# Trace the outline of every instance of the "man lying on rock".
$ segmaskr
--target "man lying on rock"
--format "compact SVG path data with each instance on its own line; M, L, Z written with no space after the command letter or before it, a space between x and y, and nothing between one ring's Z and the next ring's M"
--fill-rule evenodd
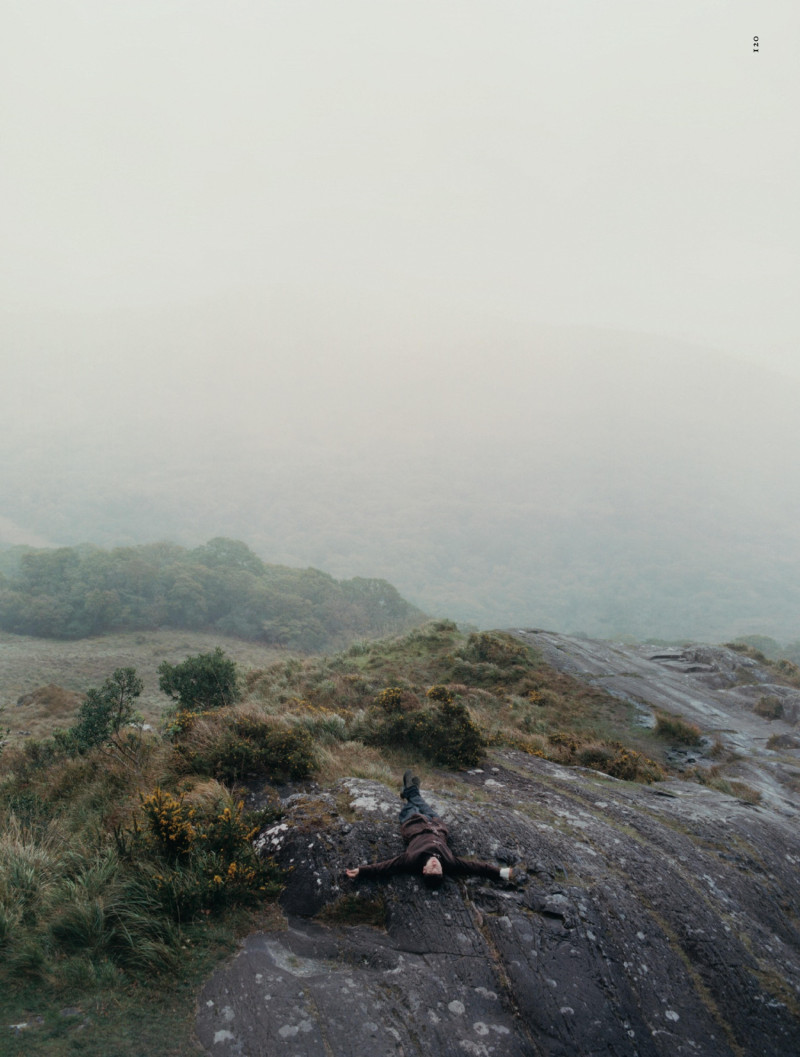
M402 836L407 846L404 853L384 861L345 870L348 878L383 878L400 872L420 874L427 887L438 888L443 882L445 874L457 875L474 874L498 880L511 880L512 870L507 867L502 868L487 862L463 859L454 855L448 845L448 830L446 824L422 798L419 787L419 779L408 770L404 773L401 797L407 801L399 815Z

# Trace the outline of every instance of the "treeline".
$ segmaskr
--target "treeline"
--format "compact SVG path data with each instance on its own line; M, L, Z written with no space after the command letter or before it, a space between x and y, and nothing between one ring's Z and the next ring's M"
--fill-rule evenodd
M424 614L404 600L385 580L358 577L341 582L316 569L301 570L262 562L243 542L217 537L199 548L189 549L167 542L106 550L91 545L53 549L14 548L3 553L0 577L0 629L16 633L50 638L77 639L114 631L141 630L166 627L207 630L306 651L333 649L362 636L377 636L403 631L422 621Z

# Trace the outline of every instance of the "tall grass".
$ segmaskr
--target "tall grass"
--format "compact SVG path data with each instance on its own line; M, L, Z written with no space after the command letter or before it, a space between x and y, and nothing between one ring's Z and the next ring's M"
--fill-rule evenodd
M157 901L144 883L131 878L113 849L93 847L65 838L58 823L52 822L43 833L25 829L13 813L6 817L0 844L0 940L6 966L15 974L60 986L64 981L64 969L70 977L98 978L99 963L108 962L135 975L174 968L178 936L172 924L160 915Z
M687 721L681 717L663 712L657 712L656 718L655 732L657 736L670 740L679 744L692 746L700 744L702 740L702 732L698 726Z

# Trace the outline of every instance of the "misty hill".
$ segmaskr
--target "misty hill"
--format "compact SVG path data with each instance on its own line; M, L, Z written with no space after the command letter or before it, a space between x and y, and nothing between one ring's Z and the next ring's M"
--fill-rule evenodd
M110 632L168 627L211 631L300 650L334 649L362 636L378 636L403 630L422 620L424 615L402 599L392 585L377 579L355 578L342 583L315 569L300 570L264 563L242 542L218 538L192 550L168 543L105 550L93 546L53 549L11 548L0 554L0 629L22 635L74 639Z
M488 627L518 622L598 635L724 640L751 633L796 640L800 608L795 585L800 578L797 383L716 352L645 335L513 324L424 305L376 304L346 297L326 302L314 291L281 291L247 301L144 313L6 319L12 356L4 402L6 456L0 468L5 537L10 543L132 545L167 537L191 547L216 534L243 540L260 555L288 565L323 567L337 577L383 576L421 609Z

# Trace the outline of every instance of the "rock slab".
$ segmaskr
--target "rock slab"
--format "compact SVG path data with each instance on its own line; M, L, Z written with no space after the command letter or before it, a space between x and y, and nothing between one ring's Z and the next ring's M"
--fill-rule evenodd
M511 751L496 754L494 770L460 775L461 788L429 793L450 825L454 850L461 856L518 861L519 884L500 885L471 877L430 893L412 876L381 883L347 881L345 867L398 853L397 791L366 780L347 779L329 794L311 790L291 798L282 821L260 835L260 847L290 872L283 900L287 928L247 938L238 956L210 978L198 1002L197 1033L207 1053L222 1057L383 1057L538 1055L542 1057L751 1057L795 1057L800 1051L800 904L796 882L800 843L795 821L768 807L754 807L696 784L674 780L651 787L636 786ZM382 928L345 924L346 916L361 905L383 907Z

